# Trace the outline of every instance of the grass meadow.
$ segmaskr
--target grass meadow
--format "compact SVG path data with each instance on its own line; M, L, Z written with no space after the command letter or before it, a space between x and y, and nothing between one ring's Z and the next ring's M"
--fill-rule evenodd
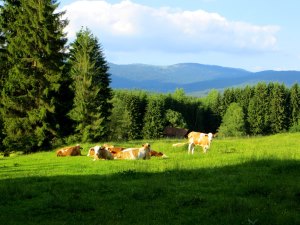
M55 150L25 155L14 153L9 157L0 156L0 224L8 225L23 224L60 225L65 224L100 225L109 224L113 225L124 224L157 225L161 224L174 225L178 224L231 225L239 224L252 225L300 225L300 133L287 134L237 139L215 139L208 153L203 155L201 147L196 147L194 155L187 155L187 145L180 147L172 147L172 143L183 142L184 140L169 139L137 141L113 143L115 146L138 147L145 142L149 142L154 150L163 152L170 157L166 159L159 158L131 161L127 160L95 161L86 156L88 149L96 143L83 144L83 156L71 157L56 157Z

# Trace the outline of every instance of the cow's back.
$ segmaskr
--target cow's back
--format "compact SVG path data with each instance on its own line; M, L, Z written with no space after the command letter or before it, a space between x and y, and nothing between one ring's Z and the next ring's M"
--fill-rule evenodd
M129 148L125 149L117 153L116 158L121 159L137 159L139 154L139 148Z
M57 156L76 156L81 155L80 146L78 145L76 146L72 146L63 148L58 150L57 152Z

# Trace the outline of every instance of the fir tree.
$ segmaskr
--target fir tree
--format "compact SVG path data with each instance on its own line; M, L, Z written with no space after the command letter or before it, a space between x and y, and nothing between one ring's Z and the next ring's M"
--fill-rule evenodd
M297 131L298 129L300 132L300 89L298 83L296 83L291 87L290 92L290 105L291 117L291 127L295 127L294 128L298 127Z
M242 107L237 103L233 102L235 103L231 103L227 109L225 114L222 120L222 123L219 129L218 134L221 136L233 136L237 137L245 135L245 128L244 115Z
M71 45L70 57L71 75L74 81L73 86L75 91L74 106L70 113L70 117L76 122L76 130L81 136L81 140L85 142L88 141L98 141L108 136L109 118L111 114L112 105L111 101L112 97L112 91L110 87L110 75L108 72L109 67L108 66L97 38L87 29L81 29L77 34L76 40Z
M267 85L264 83L259 83L255 86L254 93L254 94L249 103L248 110L248 115L247 119L250 127L250 133L257 135L258 134L267 134L269 130L269 93Z
M129 94L125 95L122 99L125 103L126 106L125 109L126 114L129 121L129 124L127 124L128 129L127 132L128 138L129 140L140 139L143 137L142 130L143 130L144 122L143 124L146 106L146 95L143 93L136 93L130 92Z
M163 96L151 96L148 102L144 119L143 136L143 137L147 139L154 138L161 138L162 136L163 130L165 126L166 122L165 117L165 102Z
M270 104L269 111L270 125L271 133L278 133L284 131L288 128L288 121L287 117L288 109L288 96L287 91L284 85L281 85L277 83L276 83L272 85L272 89L270 91Z
M236 102L236 98L234 89L232 88L227 88L224 90L223 97L221 103L221 116L223 117L227 109L231 103Z
M42 147L48 146L52 138L56 136L58 125L55 112L55 107L58 101L57 96L57 92L59 91L62 72L66 56L64 52L66 40L63 30L68 21L61 20L62 13L55 12L58 6L54 0L5 0L1 12L0 19L1 34L5 39L5 46L7 53L8 70L4 80L1 96L2 105L1 109L4 125L4 131L6 136L3 142L6 148L17 149L28 151L33 151Z

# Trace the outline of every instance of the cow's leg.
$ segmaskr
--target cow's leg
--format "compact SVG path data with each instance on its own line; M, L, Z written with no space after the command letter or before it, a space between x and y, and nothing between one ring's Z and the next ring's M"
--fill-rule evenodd
M191 150L192 144L192 143L189 143L188 149L188 153L189 155Z
M191 143L190 142L188 150L188 155L191 151L192 155L194 152L194 145L195 144Z

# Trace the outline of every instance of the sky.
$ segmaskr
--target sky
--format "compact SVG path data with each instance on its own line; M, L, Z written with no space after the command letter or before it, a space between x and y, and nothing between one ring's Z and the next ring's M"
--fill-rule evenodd
M165 66L180 63L196 63L229 67L239 68L251 71L274 70L300 70L300 31L299 27L300 15L300 0L147 0L60 0L59 11L65 11L65 17L70 21L65 30L70 43L75 40L77 32L83 27L87 27L98 40L102 47L105 57L108 62L119 64L127 64L138 63Z

